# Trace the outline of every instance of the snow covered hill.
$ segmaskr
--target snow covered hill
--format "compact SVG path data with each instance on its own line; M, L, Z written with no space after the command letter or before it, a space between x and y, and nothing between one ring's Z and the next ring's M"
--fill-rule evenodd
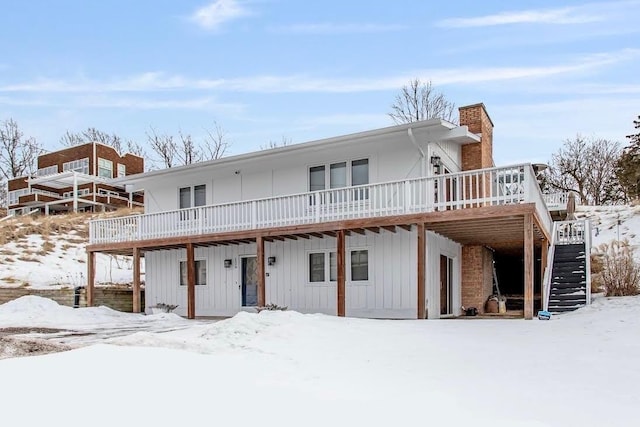
M79 286L86 284L86 253L85 249L88 239L88 223L90 219L108 216L131 214L130 210L101 214L92 214L86 213L52 216L23 216L13 218L0 222L0 287L22 287L38 289L48 289ZM133 277L131 259L127 257L99 254L96 258L96 283L101 284L117 284L130 283Z
M592 222L593 238L592 242L594 247L615 240L628 240L630 244L635 250L635 257L640 263L640 205L631 206L629 205L620 205L616 206L578 206L576 213L577 219L588 219Z

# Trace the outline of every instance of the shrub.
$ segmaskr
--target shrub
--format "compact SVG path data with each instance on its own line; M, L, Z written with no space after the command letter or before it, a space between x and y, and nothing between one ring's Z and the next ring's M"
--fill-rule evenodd
M262 311L286 311L288 307L284 306L279 306L276 304L271 303L261 307L256 307L256 309L258 313Z
M591 292L596 293L603 292L604 288L603 279L602 275L604 267L603 258L602 254L598 253L592 253L590 261L591 261Z
M622 241L614 241L600 245L597 249L597 254L601 257L603 267L601 274L602 284L606 296L621 296L636 295L640 293L640 266L635 261L633 255L633 249L627 240Z

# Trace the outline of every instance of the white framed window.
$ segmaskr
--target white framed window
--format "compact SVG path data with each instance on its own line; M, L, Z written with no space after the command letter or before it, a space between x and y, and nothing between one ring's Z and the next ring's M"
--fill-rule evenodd
M332 250L308 251L307 262L308 260L308 283L313 284L328 284L337 281L337 252ZM350 272L348 280L352 282L369 282L369 249L347 249L346 260L347 264L346 269Z
M29 194L30 194L30 192L29 188L23 188L25 189L21 189L10 191L8 193L8 204L9 206L13 205L18 204L19 200L19 197Z
M78 189L77 192L78 197L79 197L90 194L90 189L86 188L84 189ZM63 192L63 198L69 198L73 197L73 191Z
M350 250L350 279L352 282L361 281L369 281L369 251L365 249L359 249L355 250Z
M207 260L202 259L198 260L195 260L196 286L203 286L207 284L206 274L207 270L206 261ZM180 280L179 282L180 286L187 286L188 276L187 261L179 261L179 268Z
M332 189L363 185L369 184L369 159L358 159L354 160L337 162L324 165L311 166L309 169L309 191L320 191L328 188Z
M187 209L193 207L203 206L206 205L206 185L198 185L191 187L185 187L179 188L178 194L179 198L179 209Z
M117 164L117 176L118 178L126 176L126 165L124 164Z
M38 170L36 174L38 176L45 176L52 175L58 173L58 166L56 165L52 165L54 166L51 166L39 169Z
M113 162L110 160L104 159L102 158L98 158L98 176L106 178L112 178L113 176Z
M85 174L89 174L89 158L85 158L81 159L75 160L63 163L63 172L70 171L74 171ZM56 173L57 171L57 165L56 167Z

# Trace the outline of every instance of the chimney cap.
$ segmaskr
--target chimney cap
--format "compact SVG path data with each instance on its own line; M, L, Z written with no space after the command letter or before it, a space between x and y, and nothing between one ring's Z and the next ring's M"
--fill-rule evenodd
M463 110L471 109L475 108L480 107L484 110L484 112L488 119L491 124L492 127L495 127L493 122L487 111L485 104L481 102L469 105L459 107L459 113Z

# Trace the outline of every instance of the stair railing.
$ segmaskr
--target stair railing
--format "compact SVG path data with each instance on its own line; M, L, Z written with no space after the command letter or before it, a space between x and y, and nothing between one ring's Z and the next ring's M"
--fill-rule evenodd
M591 255L591 221L587 219L585 222L585 261L586 295L586 304L589 305L591 304Z
M550 246L548 251L546 264L543 277L543 296L542 302L543 310L547 311L549 303L550 292L552 277L553 263L555 248L558 222L554 222L552 230Z

